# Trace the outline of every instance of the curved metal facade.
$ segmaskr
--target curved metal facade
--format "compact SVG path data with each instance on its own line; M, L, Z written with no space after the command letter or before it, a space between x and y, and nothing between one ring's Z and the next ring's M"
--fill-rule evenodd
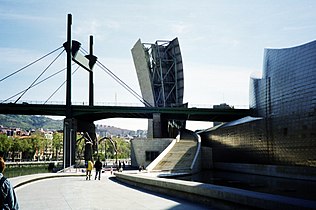
M311 166L316 167L316 41L314 41L303 45L290 48L278 49L265 49L263 65L263 74L261 79L255 78L250 78L250 97L249 104L255 115L262 118L261 122L252 122L227 128L221 128L208 132L204 133L204 137L214 148L217 161L246 162L297 165ZM215 151L224 149L227 155L225 158ZM233 138L238 144L231 145L230 143Z
M316 164L316 41L314 41L303 45L291 48L281 49L265 49L264 60L263 77L258 86L259 92L256 96L257 100L257 115L264 117L267 121L267 137L270 141L271 149L277 162L286 162L294 164L312 165Z

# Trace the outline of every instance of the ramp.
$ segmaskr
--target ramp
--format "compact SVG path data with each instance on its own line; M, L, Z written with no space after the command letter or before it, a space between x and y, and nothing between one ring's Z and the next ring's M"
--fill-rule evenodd
M151 172L159 172L182 173L192 173L195 171L200 169L200 162L199 158L200 154L200 145L201 143L198 135L191 131L185 130L180 132L180 137L174 143L169 146L171 147L166 148L167 152L165 151L161 153L153 163L148 166L147 170Z

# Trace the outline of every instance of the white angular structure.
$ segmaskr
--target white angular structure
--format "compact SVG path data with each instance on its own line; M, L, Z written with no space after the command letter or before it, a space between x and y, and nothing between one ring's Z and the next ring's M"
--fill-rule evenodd
M136 70L143 99L146 101L146 104L156 107L172 107L183 106L183 95L184 91L183 72L182 58L179 43L177 37L171 41L157 41L153 44L145 44L139 39L131 50L132 52L134 63ZM168 120L164 119L159 115L153 117L154 119L148 121L148 137L160 137L165 136L168 131Z

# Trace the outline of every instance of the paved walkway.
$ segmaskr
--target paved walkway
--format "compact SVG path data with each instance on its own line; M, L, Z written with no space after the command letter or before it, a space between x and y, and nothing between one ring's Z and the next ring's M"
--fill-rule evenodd
M59 209L66 210L71 209L76 210L105 209L103 210L118 209L168 209L172 210L193 209L201 210L210 208L183 200L131 187L118 182L107 172L102 174L101 180L85 180L85 177L76 175L82 175L82 173L68 173L69 177L58 177L40 180L21 185L15 189L21 209L26 210L40 210ZM14 186L18 186L21 183L31 179L42 178L49 175L41 174L24 177L13 178L12 182ZM56 174L51 174L48 176L56 176Z

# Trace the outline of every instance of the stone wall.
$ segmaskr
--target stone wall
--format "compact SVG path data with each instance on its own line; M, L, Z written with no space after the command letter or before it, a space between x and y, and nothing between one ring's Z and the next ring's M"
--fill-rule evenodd
M132 150L131 159L131 163L133 167L139 167L140 165L146 167L150 164L151 161L146 160L146 151L156 151L160 154L172 141L174 139L168 138L156 138L152 139L133 139L131 142L131 152Z

